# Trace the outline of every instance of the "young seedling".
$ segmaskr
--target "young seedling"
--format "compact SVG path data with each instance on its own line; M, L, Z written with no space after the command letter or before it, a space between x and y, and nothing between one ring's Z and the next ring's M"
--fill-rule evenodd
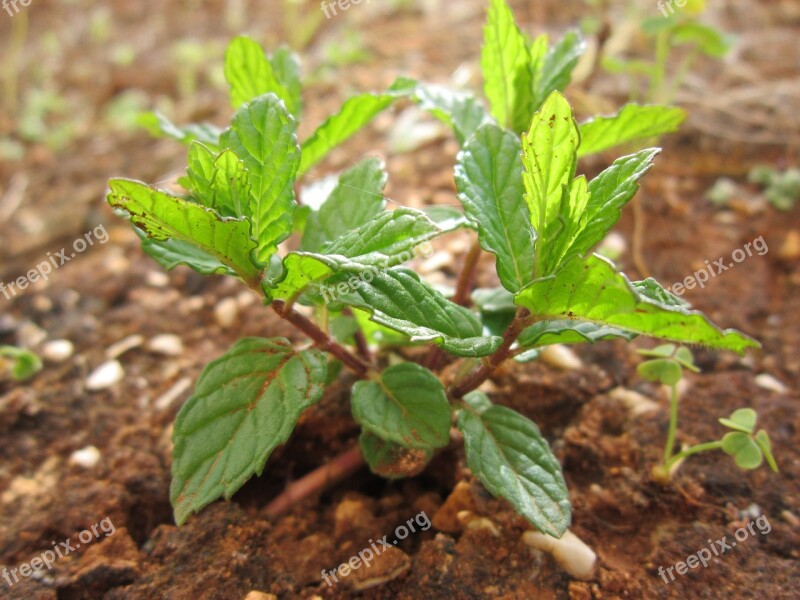
M549 344L589 342L646 335L740 352L759 344L739 332L717 328L703 314L690 310L652 279L633 283L610 262L590 252L616 223L660 149L650 148L621 158L592 180L576 175L578 157L674 130L684 113L667 107L629 105L614 116L577 123L562 91L584 46L573 33L551 48L543 36L532 41L519 30L505 1L491 0L481 61L490 111L472 94L402 78L384 92L355 95L305 139L298 142L297 123L302 117L299 66L292 54L281 50L270 56L248 38L236 38L227 50L225 69L235 113L224 132L208 125L179 128L162 118L154 123L164 133L189 144L187 175L179 181L186 190L181 196L124 178L110 181L109 204L127 213L142 241L143 250L167 268L185 264L201 273L232 275L260 295L271 309L309 338L314 347L298 348L285 338L244 338L205 368L175 422L171 496L178 524L220 497L229 498L252 476L261 474L273 450L289 438L303 410L317 403L342 366L357 378L349 399L353 418L361 426L360 449L351 449L291 486L266 509L273 516L365 461L375 471L389 477L409 476L422 470L436 451L448 445L453 421L463 436L468 467L490 492L505 499L540 531L559 538L568 528L571 508L560 466L534 421L496 403L478 389L510 357L522 358ZM340 174L324 202L299 207L294 192L316 164L386 108L402 100L414 102L451 127L462 148L454 171L462 211L449 207L386 209L384 190L388 177L380 160L369 157ZM403 264L421 247L460 228L475 239L450 299ZM476 267L482 251L494 254L499 287L471 292ZM381 349L399 344L433 347L424 363L388 361ZM279 253L277 248L295 233L291 252ZM462 363L438 372L442 358Z
M670 482L674 473L685 458L698 453L720 449L732 456L739 467L746 470L758 468L765 457L773 471L778 472L777 466L771 452L771 444L767 432L763 429L754 434L757 417L756 412L750 408L737 409L728 419L720 418L719 423L732 430L719 440L693 445L676 453L674 449L678 422L678 384L682 378L684 369L699 373L689 349L671 344L664 344L650 350L638 350L639 354L651 358L638 366L637 371L644 379L661 383L670 388L670 422L662 463L652 468L652 476L659 483L666 484Z
M31 351L10 346L0 346L0 381L8 374L14 381L20 382L28 379L32 377L42 369L42 363L39 357Z

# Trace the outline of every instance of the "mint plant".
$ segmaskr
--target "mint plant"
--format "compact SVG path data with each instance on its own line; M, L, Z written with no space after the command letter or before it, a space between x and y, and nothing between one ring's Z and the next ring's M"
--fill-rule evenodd
M313 346L298 348L285 338L244 338L205 368L175 422L171 496L178 525L219 497L230 498L250 477L261 474L272 451L289 438L302 411L318 402L339 368L346 368L358 379L349 396L352 415L361 428L360 451L372 470L394 478L419 473L435 452L449 444L452 423L463 435L468 466L489 491L504 499L541 531L559 538L571 523L569 497L559 463L533 420L494 403L479 388L507 359L530 360L541 347L644 335L740 352L758 344L737 331L720 329L649 279L635 283L591 250L615 224L660 150L652 147L621 158L592 180L576 175L578 157L674 130L684 114L670 107L628 105L616 115L578 123L562 93L584 45L573 33L551 46L544 36L531 41L517 26L505 1L491 0L481 61L490 111L472 94L402 78L383 92L357 94L301 141L296 126L302 116L301 83L297 58L282 49L268 57L255 41L237 37L227 50L225 69L235 114L223 132L209 125L175 126L163 118L156 123L162 132L189 145L184 195L177 195L128 179L111 179L108 202L127 214L142 239L143 250L169 270L182 263L201 273L233 276L262 296L265 304L309 338ZM385 209L386 172L380 160L368 157L338 176L338 182L320 206L299 205L295 190L317 164L381 112L400 100L413 102L450 126L462 147L454 172L463 212L447 207ZM447 297L402 263L418 247L458 229L473 230L474 241L452 297ZM399 342L432 347L424 365L408 361L389 365L380 348ZM494 255L499 287L472 291L470 281L482 250ZM279 246L294 234L294 251L279 252ZM461 365L439 372L438 365L448 357Z
M663 461L652 469L652 476L657 482L666 484L671 481L672 476L685 458L695 454L719 449L733 457L737 466L745 470L757 469L765 459L773 471L778 472L777 465L772 454L770 438L764 429L754 433L757 420L757 413L752 408L744 408L734 411L728 419L720 418L719 423L732 430L719 440L697 444L675 452L674 448L677 431L679 398L678 385L683 376L684 369L699 373L691 353L687 348L668 343L649 350L638 350L639 354L651 358L638 366L637 371L644 379L661 383L670 388L670 420Z

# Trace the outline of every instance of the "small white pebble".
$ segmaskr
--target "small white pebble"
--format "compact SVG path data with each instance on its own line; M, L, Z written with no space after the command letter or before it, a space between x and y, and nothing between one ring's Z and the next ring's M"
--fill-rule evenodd
M659 410L659 406L656 402L637 392L623 387L618 387L609 392L609 397L614 400L622 403L630 412L632 416L638 416Z
M756 376L754 380L755 384L764 389L775 392L780 394L784 394L788 392L788 387L774 377L766 373L763 373Z
M64 339L47 341L42 347L42 357L49 362L61 363L71 358L74 352L74 347L71 341Z
M565 370L574 370L582 368L583 364L581 360L572 350L565 346L560 344L553 344L555 345L546 346L542 351L540 355L540 360L551 366Z
M191 378L186 377L179 380L166 392L157 399L155 400L154 405L156 409L162 411L168 409L173 403L176 400L191 387L192 382Z
M182 354L184 350L183 342L179 336L172 334L161 334L152 338L147 345L147 349L158 354L169 356L178 356Z
M273 594L269 594L259 591L254 590L248 593L244 600L277 600L277 596Z
M101 456L99 449L92 445L90 445L72 453L69 458L69 463L75 465L88 469L92 468L99 463Z
M239 307L235 298L226 298L217 303L214 309L215 318L218 324L224 328L227 328L233 325L236 321L239 311Z
M109 358L114 359L131 350L140 346L144 343L145 339L142 335L135 334L126 337L110 346L106 350L106 356Z
M146 274L145 280L147 284L153 287L166 287L169 283L169 278L167 274L160 271L151 271Z
M260 298L256 294L248 290L246 290L238 294L237 301L239 308L244 309L248 307L253 305Z
M97 367L88 377L86 381L86 386L89 391L97 391L105 389L121 381L124 376L124 371L121 364L116 360L111 360Z

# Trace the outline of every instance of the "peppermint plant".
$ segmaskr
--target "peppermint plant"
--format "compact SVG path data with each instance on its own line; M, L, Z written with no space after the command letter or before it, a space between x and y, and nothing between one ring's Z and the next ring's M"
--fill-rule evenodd
M755 433L757 414L752 408L737 409L727 418L720 418L719 422L731 431L718 440L693 445L682 449L678 452L674 451L678 422L678 408L679 402L678 385L683 377L684 369L694 372L700 372L695 365L692 354L687 348L668 343L649 350L638 350L639 354L650 358L638 366L637 371L644 379L661 383L670 389L670 417L668 433L662 462L652 468L652 477L659 483L668 483L685 458L695 454L716 450L722 450L733 458L737 466L745 471L758 468L765 458L772 471L778 471L776 462L772 454L770 438L766 431L762 429Z
M584 45L574 33L551 46L545 36L531 40L518 28L505 1L491 0L481 60L489 109L474 94L401 78L384 91L354 95L304 139L298 139L297 126L302 117L301 77L297 58L283 49L269 55L253 40L237 37L226 50L225 69L234 115L224 131L209 125L175 126L161 116L157 124L161 132L189 145L182 195L128 179L111 179L108 203L126 214L142 239L143 250L168 269L183 264L201 273L233 276L260 295L265 305L311 341L300 348L285 338L244 338L206 367L175 421L171 497L178 525L219 497L230 498L249 478L261 474L273 450L288 440L302 412L317 403L341 367L357 378L350 395L351 415L361 428L360 453L374 471L394 478L420 473L435 452L450 444L452 426L462 433L468 467L490 492L504 499L541 531L559 538L569 526L571 508L561 467L534 421L495 402L478 389L508 359L530 360L543 346L649 336L740 352L758 344L740 332L719 329L700 313L690 309L653 280L632 281L591 250L615 224L660 150L652 147L620 158L594 179L576 174L579 157L674 130L684 116L677 108L629 105L613 116L577 122L563 91ZM296 193L318 162L396 102L412 102L450 126L462 148L453 172L462 209L443 207L387 209L384 191L388 176L380 160L368 157L338 175L323 202L301 202ZM435 288L404 263L419 249L457 230L467 230L475 240L452 296ZM473 290L470 285L481 251L494 255L498 287ZM388 361L386 346L431 346L424 363ZM440 370L445 361L460 363Z

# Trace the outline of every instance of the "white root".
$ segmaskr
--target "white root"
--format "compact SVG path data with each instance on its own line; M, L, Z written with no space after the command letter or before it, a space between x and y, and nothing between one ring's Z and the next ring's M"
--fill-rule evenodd
M523 542L532 548L551 554L556 562L572 577L583 580L590 580L594 577L596 566L596 554L590 547L568 529L560 539L534 531L526 531L522 537Z

